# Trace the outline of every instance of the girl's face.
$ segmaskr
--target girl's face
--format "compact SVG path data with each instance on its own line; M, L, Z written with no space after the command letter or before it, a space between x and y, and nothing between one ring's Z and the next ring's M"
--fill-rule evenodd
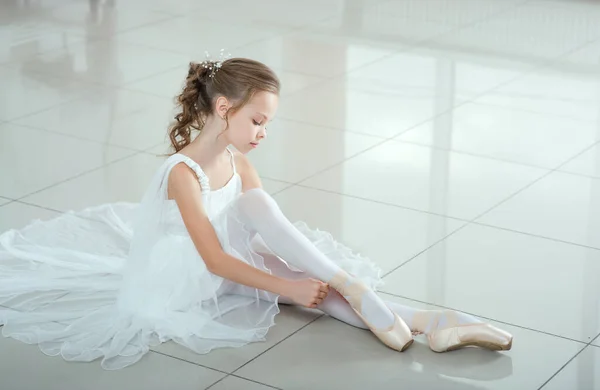
M229 117L229 127L223 134L227 139L231 145L235 147L239 152L245 154L256 148L262 140L266 137L267 131L266 124L272 120L276 112L278 104L278 96L272 93L262 91L255 94L249 102L235 113Z

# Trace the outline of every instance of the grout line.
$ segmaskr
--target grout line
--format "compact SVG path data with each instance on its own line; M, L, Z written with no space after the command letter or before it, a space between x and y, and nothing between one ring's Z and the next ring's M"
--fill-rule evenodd
M15 200L14 203L16 203L29 206L38 208L61 214L65 214L65 211L55 209L41 205L40 205L33 203L20 200Z
M279 194L285 191L294 187L296 186L294 184L290 184L285 187L281 189L270 194L273 198L274 197Z
M308 189L323 192L349 198L360 200L383 205L388 206L394 207L405 210L429 215L463 222L467 223L471 222L471 220L458 217L450 216L429 211L425 210L418 209L407 206L400 205L378 200L344 193L320 188L308 186L303 184L295 183L293 186Z
M401 144L405 144L426 147L434 150L453 153L463 155L489 160L521 166L531 168L548 171L554 170L554 168L545 167L543 166L529 163L502 158L481 154L475 152L471 152L464 150L456 150L451 147L447 148L435 145L430 145L423 143L412 141L397 139L392 139L391 141L400 143Z
M526 108L514 106L506 106L498 103L494 103L489 101L479 101L477 102L472 102L471 104L479 106L490 108L495 108L506 111L512 111L525 113L530 114L547 119L552 119L575 122L578 124L591 126L597 124L596 122L585 119L568 114L566 115L562 114L538 111L532 108ZM510 97L514 96L514 94L507 94L503 97Z
M108 36L102 36L104 35L95 36L100 40L108 41L112 40L122 34L131 32L140 29L145 28L157 24L167 22L174 21L185 16L175 14L165 13L154 10L149 10L148 8L147 12L158 15L163 15L163 18L148 22L135 26L123 29L124 30L116 31L115 33ZM124 41L120 41L123 43L128 43Z
M25 128L65 137L85 142L92 143L98 145L124 149L134 152L143 152L149 148L137 149L132 147L108 142L104 142L97 140L76 135L76 134L67 133L63 133L58 131L49 129L27 124L23 124L17 123L11 121L6 123L12 126ZM151 148L155 146L151 146Z
M219 383L228 378L231 377L237 378L242 380L251 382L270 388L278 390L284 390L281 388L277 387L264 383L254 380L246 378L233 374L229 374L224 377L218 380L209 386L204 389L204 390L208 390L210 389Z
M432 118L426 120L405 130L386 140L380 142L370 147L344 159L304 179L297 182L296 185L303 187L301 183L305 182L312 178L343 164L352 159L360 155L378 147L391 140L423 124L431 121L454 110L459 107L475 100L499 88L523 77L533 72L550 66L557 60L597 40L593 40L581 44L574 48L550 60L542 62L522 73L474 96L470 99L464 101L455 106L436 115ZM464 226L447 236L448 237L480 218L492 210L538 182L583 153L595 146L598 142L580 152L557 167L548 171L538 178L509 196L481 214L472 219ZM398 269L415 258L415 256L394 269L392 272ZM532 235L537 237L549 239L560 242L564 241L554 239L547 237ZM580 244L565 242L574 245L584 246ZM440 239L436 244L442 241ZM590 249L599 249L592 247ZM308 188L313 188L307 186L303 185ZM433 245L428 248L429 250Z
M268 387L279 390L283 390L284 389L271 385L258 381L247 378L237 375L233 374L229 374L229 376L237 378L243 380L252 382Z
M288 118L283 116L276 118L284 122L289 122L318 128L335 131L353 134L384 140L389 140L390 138L380 135L354 130L345 129L340 127L318 124L313 123L296 119ZM316 85L311 85L312 87Z
M588 179L599 180L600 180L600 176L594 176L586 174L579 173L567 171L565 170L557 169L552 173L559 173L571 176Z
M480 219L498 207L520 194L524 191L530 188L535 184L554 173L558 172L559 169L578 157L582 154L595 147L600 141L598 141L590 145L574 155L556 167L530 183L514 193L498 203L482 213L471 221L475 222Z
M572 49L565 52L551 59L545 61L541 61L511 78L473 96L437 114L430 118L421 121L414 125L407 128L402 131L391 136L372 146L342 160L341 161L306 178L296 183L298 184L308 180L322 173L340 165L362 154L370 151L382 145L388 141L394 140L400 136L420 126L452 112L458 108L467 104L471 103L484 96L527 75L539 70L550 67L558 60L599 39L595 39L581 44ZM346 75L367 66L385 59L391 55L387 55L370 63L348 71ZM483 20L467 25L456 30L456 31L479 23ZM416 44L422 44L434 39L426 39ZM494 15L498 15L509 11L507 9ZM411 46L405 51L409 51L413 49L417 46ZM527 3L529 0L519 4L520 5ZM399 50L396 54L404 51ZM306 124L314 125L311 122ZM283 118L288 121L291 119Z
M203 390L208 390L221 382L230 376L229 374L219 379L215 382L210 385Z
M524 191L532 187L532 186L553 173L553 171L548 171L536 179L521 188L517 190L513 193L489 208L474 218L472 221L473 222L481 218L491 211L522 193Z
M538 389L539 390L540 390L544 387L553 379L566 367L576 358L585 350L589 347L589 344L585 346L572 357L562 366L541 385Z
M595 250L600 250L599 248L545 236L538 235L521 231L488 224L477 222L477 219L479 219L497 207L518 195L546 177L552 174L556 170L553 170L546 173L537 179L522 188L490 208L471 220L467 223L445 237L437 241L420 252L416 255L412 257L390 271L383 275L383 279L415 259L430 249L466 227L474 225L483 226L525 235L538 238L585 248ZM562 166L578 156L575 156L559 166ZM594 144L578 154L578 155L585 152L588 149L594 146Z
M439 239L419 252L386 273L380 278L384 279L402 267L406 265L419 257L430 249L437 245L446 240L458 232L470 225L470 223L467 223L454 231Z
M384 291L379 291L379 293L403 299L427 305L460 312L482 319L496 322L501 324L510 326L558 338L566 340L580 344L588 345L591 343L583 341L541 330L524 326L509 322L485 316L482 316L474 313L468 312L443 305L433 303L424 301L393 293Z
M46 190L73 180L81 177L88 174L99 170L119 162L132 158L141 154L141 152L136 152L138 153L133 153L120 158L114 160L102 165L79 173L66 179L26 194L16 199L17 201L21 201L23 199L39 193Z
M7 118L5 124L12 124L16 125L15 121L19 120L45 112L59 107L63 105L69 104L79 99L87 93L85 91L80 93L76 93L76 96L72 98L66 100L43 108L35 111L29 112L25 114L14 117ZM67 81L69 80L59 77L58 78L62 81ZM49 75L45 74L44 76L55 77L57 76ZM85 84L84 87L90 87L90 84ZM78 83L82 82L76 81Z
M417 40L412 44L402 48L370 62L357 67L321 80L324 81L330 81L335 79L339 76L348 74L402 52L409 51L428 41L432 41L442 36L451 34L462 29L474 26L510 10L506 8L483 18L457 27L442 33L421 40ZM235 48L233 50L264 41L277 37L281 37L295 33L304 31L309 32L314 32L314 27L319 23L333 18L329 16L319 20L318 22L311 22L277 35L266 38L262 38L246 43ZM77 81L85 86L122 89L133 91L127 87L137 82L169 72L180 67L179 65L139 79L133 80L118 86L112 86L99 83L94 83L88 80L83 80ZM124 32L130 31L150 25L175 20L184 16L171 16L171 17L155 21L118 32L112 36L118 40L118 36ZM80 97L79 94L77 97L47 108L10 119L11 122L36 114L54 109L60 106L68 104ZM126 42L125 43L133 45L139 45L148 49L160 51L167 51L165 50L141 44ZM310 84L305 87L298 90L285 96L291 96L315 85ZM107 41L102 37L95 37L93 44L101 41ZM135 90L135 92L153 96L158 96L154 94ZM51 131L31 126L26 126L38 130ZM439 116L438 114L432 118L419 124L420 125ZM515 4L516 7L527 2L528 0L521 3ZM360 154L359 153L346 159L343 162ZM60 79L62 76L50 75ZM54 49L47 52L48 53L60 49ZM184 54L184 53L172 51L173 53ZM405 131L413 130L413 126ZM453 108L443 112L450 112ZM138 150L125 147L125 148L137 151ZM37 72L41 74L47 74L43 72ZM397 136L385 139L389 140ZM373 148L371 148L363 151L364 152ZM362 134L372 136L371 134ZM379 146L379 144L373 146Z
M588 146L565 161L557 166L553 169L553 172L557 172L563 167L582 155L595 147L600 144L600 140L599 140ZM568 172L563 172L566 173L570 173ZM575 175L577 174L572 174Z
M353 68L347 69L338 73L333 74L320 80L320 84L331 82L339 79L381 61L402 53L417 49L422 45L440 38L457 32L463 29L473 27L480 23L485 22L526 3L532 0L524 0L523 2L515 4L509 8L503 9L477 20L469 22L465 24L456 26L450 30L425 38L417 39L395 50L390 50L390 52L378 58ZM303 28L293 31L296 32L303 32L321 34L315 27L320 23L334 18L337 16L330 16ZM316 85L310 84L293 92L285 96L288 98L315 86ZM383 0L382 4L387 2ZM287 71L285 68L281 71Z
M600 248L583 244L573 242L559 239L551 237L527 232L499 226L484 223L475 221L472 221L468 224L492 228L509 232L525 235L536 238L548 240L553 241L564 244L571 245L591 250L600 251Z
M430 211L413 208L406 206L381 201L374 199L357 196L310 186L301 184L295 184L292 186L285 189L296 187L328 193L345 197L392 207L414 212L420 213L465 223L465 227L468 225L478 225L496 229L529 236L537 238L549 240L594 250L600 250L600 248L563 240L541 235L503 227L484 223L458 217L435 213Z
M237 368L237 369L233 370L231 374L234 374L240 370L244 367L260 357L296 334L326 315L324 314L319 314L315 318L304 325L284 338L253 358L248 361ZM240 378L245 379L245 378L240 376Z
M248 46L250 46L265 41L276 38L282 38L297 32L303 31L304 27L300 26L286 31L282 31L270 36L256 39L234 47L228 50L232 52L236 50L241 50ZM132 81L124 83L118 87L123 89L131 88L130 86L141 81L164 74L182 67L182 65L178 65L145 77ZM150 45L134 43L123 41L122 42L134 45L139 45L147 49L157 50L186 56L190 56L190 53L186 53L178 51L172 50L161 49ZM134 90L137 92L146 93L146 92ZM182 74L182 82L185 80ZM118 34L115 35L118 41ZM214 20L210 20L211 22L215 22Z
M414 129L434 120L455 110L455 109L473 101L491 91L509 82L511 82L522 75L518 75L504 83L502 83L471 97L471 98L436 114L432 117L420 121L413 125L408 127L400 132L393 135L375 144L340 161L339 162L319 171L312 175L298 182L297 184L304 182L316 176L343 164L352 159L370 151L390 141L394 141L398 142L396 138Z
M169 358L201 367L206 369L224 374L228 377L229 373L225 371L204 365L176 356L167 354L150 348L148 352L164 356L165 357Z

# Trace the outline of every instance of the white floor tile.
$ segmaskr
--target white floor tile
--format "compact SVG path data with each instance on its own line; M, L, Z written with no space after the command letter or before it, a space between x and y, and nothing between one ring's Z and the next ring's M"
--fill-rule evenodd
M99 40L73 45L67 48L63 48L43 54L34 60L29 61L27 65L30 70L41 74L58 76L70 80L83 81L90 84L97 84L105 86L121 86L171 69L187 61L187 57L181 54L158 50L130 43L114 38Z
M0 125L0 175L2 179L1 194L7 197L16 199L59 183L88 171L95 169L114 161L135 153L130 150L77 139L44 131L8 124ZM74 193L65 194L65 200L72 198Z
M547 66L535 70L506 84L482 97L479 102L502 106L517 110L528 111L544 115L551 120L555 118L566 117L588 122L597 127L597 123L599 115L598 104L600 100L600 78L597 71L598 58L600 54L600 40L580 47L563 56Z
M451 2L444 0L429 0L425 2L416 0L409 0L407 1L391 1L383 2L372 7L369 12L384 17L392 17L400 19L411 19L422 20L455 26L463 26L490 17L499 12L515 7L519 0L463 0L455 2Z
M51 219L60 215L58 212L17 202L13 202L0 207L0 233L12 229L19 229L27 225L35 220L46 220Z
M370 80L367 74L360 77L352 77L328 82L321 85L307 88L289 97L280 103L278 116L287 119L387 138L396 136L415 126L425 122L459 104L462 100L451 100L437 94L434 88L393 85L387 82L378 82ZM319 100L313 97L320 96Z
M340 2L325 2L317 0L308 0L300 3L293 0L262 0L260 8L253 3L242 0L235 1L223 2L222 8L205 7L208 8L203 12L203 16L215 21L222 23L224 20L223 16L227 15L225 22L229 24L236 25L260 26L264 27L284 29L300 28L309 26L324 18L330 17L338 13L345 7L352 9L354 8Z
M188 15L175 19L153 24L126 32L118 36L118 41L142 45L167 51L179 53L189 59L200 61L205 60L205 51L209 51L214 58L218 58L219 50L224 49L236 56L241 56L235 49L252 42L269 38L285 33L288 29L280 30L257 26L253 27L229 24L202 19L200 11L197 16ZM179 64L184 63L180 60Z
M66 102L93 91L89 86L68 78L60 78L34 72L32 68L38 66L27 63L21 66L0 66L0 84L3 88L0 94L0 120L10 120L40 111ZM55 66L60 68L65 65L61 60L53 64L47 63L46 67L51 68Z
M294 184L279 181L265 178L261 178L261 182L264 190L271 194L275 194L284 190L290 187Z
M305 309L288 306L282 306L281 311L275 318L276 325L270 329L265 342L252 343L240 348L225 348L214 350L205 355L199 355L173 342L165 343L152 349L167 355L175 357L207 367L227 372L232 372L258 356L315 319L321 313L315 310Z
M24 20L22 25L16 25L10 30L0 33L0 37L1 47L6 48L0 51L0 63L22 64L29 60L34 59L39 54L81 43L86 39L81 35L59 31L48 30L46 27L31 25Z
M386 90L402 93L414 93L418 96L433 95L439 99L433 100L437 106L448 108L474 98L516 77L524 72L523 67L516 67L508 68L494 62L482 63L474 63L466 59L453 56L454 53L428 47L427 49L415 48L399 53L358 69L350 73L348 77L352 80L365 80L374 85L381 86L386 86Z
M595 297L599 294L597 277L600 273L600 251L589 249L531 236L477 225L469 225L386 277L383 291L434 304L440 305L585 342L590 342L600 331L600 314Z
M600 225L600 180L556 172L551 174L497 207L478 220L483 223L587 246L600 248L600 237L597 233Z
M163 20L173 18L171 15L138 7L117 7L109 2L83 1L73 1L54 8L37 19L37 25L41 25L51 31L67 32L85 36L88 40L92 38L109 38L121 32L157 22Z
M355 328L328 317L323 317L286 340L276 348L269 351L235 373L240 376L285 389L332 388L362 389L366 388L387 389L409 388L436 389L480 389L537 388L583 347L581 344L514 327L506 326L502 327L513 334L516 346L510 353L498 353L471 349L442 354L431 352L422 338L402 354L386 347L367 331ZM544 350L544 359L540 359L540 350Z
M375 11L371 12L368 7L364 9L350 9L343 13L315 24L310 29L326 36L334 36L361 42L376 41L375 46L389 49L402 50L408 47L446 34L457 28L457 26L418 18L408 15L404 17L399 17ZM421 7L415 2L416 7Z
M578 48L557 60L552 66L553 67L559 69L565 68L570 69L575 72L588 73L591 69L593 74L599 63L598 56L600 52L600 40L592 40L591 42ZM597 9L595 17L600 16Z
M280 69L314 76L331 77L356 69L392 54L397 48L380 47L370 45L356 38L342 34L337 35L321 33L310 30L297 32L276 36L269 39L248 44L235 50L234 54L241 57L249 57L262 62L275 69Z
M331 233L336 240L375 262L382 270L383 275L388 273L406 261L463 226L464 222L350 197L299 187L294 187L277 194L275 198L290 221L303 221L310 227Z
M0 358L0 374L2 378L4 389L33 389L42 388L50 390L79 389L100 390L110 388L120 389L143 390L174 388L185 390L194 390L206 388L224 376L222 373L153 353L146 355L140 362L126 369L115 371L106 371L101 368L98 361L87 364L81 363L65 362L61 357L50 357L43 354L37 346L27 345L12 339L0 337L0 346L3 352Z
M468 153L550 169L554 169L599 140L600 132L595 124L568 118L558 118L527 111L484 104L480 104L475 100L399 136L398 140L433 146L444 149Z
M8 13L12 12L15 14L21 14L23 15L41 13L44 11L50 10L60 6L68 4L74 2L74 0L38 0L33 4L29 4L30 9L23 9L18 2L2 2L2 10Z
M600 36L600 29L595 21L597 17L583 13L568 13L564 8L551 6L544 1L538 2L530 2L526 1L514 7L508 7L494 17L446 35L436 40L438 44L443 44L454 52L466 54L474 54L483 60L498 58L510 58L518 61L528 66L538 65L557 58Z
M414 145L397 143L392 141L364 153L301 183L307 186L378 201L457 218L472 219L489 209L543 175L546 171L534 168Z
M573 173L592 177L600 179L600 145L596 145L589 149L559 168L560 171Z
M600 389L600 348L594 347L588 347L564 368L541 389L546 390L560 390L564 389L581 390L596 390Z
M262 385L255 382L250 381L238 378L238 377L229 376L211 388L211 390L268 390L274 387Z
M234 2L230 0L226 2L216 2L213 0L171 0L167 2L163 0L129 0L126 2L119 2L119 9L124 8L139 9L141 8L150 11L157 12L168 15L179 16L189 16L193 14L200 14L204 15L208 10L219 12L223 15L222 10L225 6Z
M165 159L159 157L145 154L139 154L115 163L52 187L23 199L26 202L66 212L72 210L76 211L84 208L111 202L140 202L155 172ZM73 198L72 194L79 194Z
M279 120L268 126L267 138L263 140L257 150L248 155L253 164L260 174L273 179L282 180L295 183L326 169L383 141L379 138L302 124L283 120ZM309 150L311 157L306 157Z
M140 150L146 149L167 139L167 129L173 117L173 104L171 99L161 98L143 93L107 88L96 88L93 94L86 95L76 100L14 121L15 123L98 142Z

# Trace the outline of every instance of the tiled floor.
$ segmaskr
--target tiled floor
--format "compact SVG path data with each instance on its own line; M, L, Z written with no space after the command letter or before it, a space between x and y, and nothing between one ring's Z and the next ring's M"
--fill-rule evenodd
M284 307L266 342L200 356L169 342L156 348L135 366L116 372L103 371L97 363L75 364L43 355L37 348L0 337L0 388L9 390L26 389L310 389L600 389L600 59L600 2L587 0L112 0L3 0L0 9L0 230L19 228L32 221L106 202L138 200L165 150L165 129L172 112L172 98L183 80L187 62L224 47L236 55L256 58L275 68L284 82L279 117L270 129L270 140L252 158L270 191L290 217L324 229L380 264L386 275L385 298L420 307L447 306L481 316L507 329L515 335L514 350L503 354L473 349L444 354L431 353L422 339L402 355L385 348L369 334L313 311Z

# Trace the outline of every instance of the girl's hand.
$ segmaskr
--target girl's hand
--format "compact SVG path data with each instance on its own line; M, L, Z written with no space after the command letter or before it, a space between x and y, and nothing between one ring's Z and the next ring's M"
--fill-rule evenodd
M289 286L286 296L290 298L299 305L309 308L315 308L320 304L321 304L326 297L329 291L329 285L318 280L312 279L302 279L300 280L291 280Z

